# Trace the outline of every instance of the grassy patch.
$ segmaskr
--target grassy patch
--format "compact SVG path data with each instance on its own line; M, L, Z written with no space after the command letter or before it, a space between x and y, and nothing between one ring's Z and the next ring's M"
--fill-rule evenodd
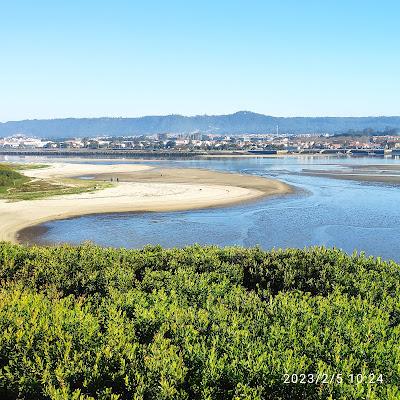
M28 178L18 172L17 172L16 168L11 167L9 164L0 164L0 196L7 196L9 190L20 187L27 183L30 179Z
M47 180L31 178L24 175L18 171L29 169L43 168L47 165L39 164L34 165L12 164L0 164L0 198L7 199L12 201L23 200L31 200L44 198L57 195L76 194L88 192L111 186L107 183L94 181L85 181L77 179L66 179L60 182L48 181Z
M25 164L11 163L1 162L0 165L0 170L5 169L9 169L17 171L23 170L40 169L49 167L49 165L45 164L39 164L23 163Z

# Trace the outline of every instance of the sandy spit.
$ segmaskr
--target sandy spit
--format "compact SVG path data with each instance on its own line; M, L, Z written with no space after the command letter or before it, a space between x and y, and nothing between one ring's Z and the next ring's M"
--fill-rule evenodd
M364 182L394 184L400 184L400 169L396 166L384 166L384 168L377 168L380 166L373 166L369 167L365 166L358 166L353 168L349 167L343 170L330 171L326 170L315 170L303 169L303 174L309 176L322 177L331 179L350 180Z
M196 169L159 169L144 165L126 164L103 165L87 164L54 163L49 168L26 170L25 174L33 178L48 179L54 181L64 178L79 176L90 176L97 180L109 181L113 178L113 187L87 193L56 196L44 199L13 202L0 200L0 240L17 242L19 230L51 220L61 219L88 214L143 211L173 211L230 205L256 199L264 196L281 195L293 192L291 187L276 180L253 176L225 173Z

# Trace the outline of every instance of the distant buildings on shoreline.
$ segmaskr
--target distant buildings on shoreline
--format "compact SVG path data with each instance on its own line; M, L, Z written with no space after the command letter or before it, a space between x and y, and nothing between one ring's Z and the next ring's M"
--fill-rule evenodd
M330 135L321 133L292 135L274 134L222 135L197 133L177 135L165 133L151 136L115 137L79 138L70 138L51 140L40 139L23 135L14 135L10 137L0 138L0 149L6 150L11 149L44 149L70 149L77 150L81 149L96 150L130 150L184 152L197 151L210 152L217 151L258 153L262 154L315 152L338 153L354 150L377 151L400 150L400 136L394 135Z

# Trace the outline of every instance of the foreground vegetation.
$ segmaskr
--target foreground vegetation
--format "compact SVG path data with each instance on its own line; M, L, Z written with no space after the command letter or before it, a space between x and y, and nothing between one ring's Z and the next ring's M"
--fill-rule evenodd
M90 192L102 187L108 187L109 184L101 182L76 179L64 179L59 182L49 181L41 179L34 179L27 176L20 172L26 169L34 169L47 167L46 165L36 164L22 164L0 163L0 198L11 200L31 200L49 197L57 195L73 194Z
M197 246L181 249L163 249L159 247L147 247L142 250L106 249L87 244L77 247L27 247L2 243L0 249L0 399L360 399L400 399L400 268L397 264L357 255L349 256L339 250L319 248L265 252L259 249L203 247ZM326 374L329 382L299 383L284 383L285 374ZM375 380L382 373L382 382ZM350 381L358 374L363 377Z

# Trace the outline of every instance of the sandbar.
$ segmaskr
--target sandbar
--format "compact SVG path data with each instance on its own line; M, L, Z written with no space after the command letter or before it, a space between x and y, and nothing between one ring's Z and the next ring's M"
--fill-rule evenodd
M292 192L293 188L282 182L257 176L226 173L207 170L186 168L166 169L137 164L115 164L111 165L64 163L53 163L48 168L25 170L24 174L33 178L45 179L55 182L68 178L80 176L97 180L113 182L112 187L86 193L55 196L43 199L9 202L0 199L0 240L17 242L19 230L51 220L70 218L81 215L120 212L173 211L232 205L268 196L284 195Z
M346 166L345 168L338 170L319 170L303 169L302 173L308 176L323 177L331 179L351 180L363 182L394 184L400 184L400 166L394 165L363 165L359 166Z

